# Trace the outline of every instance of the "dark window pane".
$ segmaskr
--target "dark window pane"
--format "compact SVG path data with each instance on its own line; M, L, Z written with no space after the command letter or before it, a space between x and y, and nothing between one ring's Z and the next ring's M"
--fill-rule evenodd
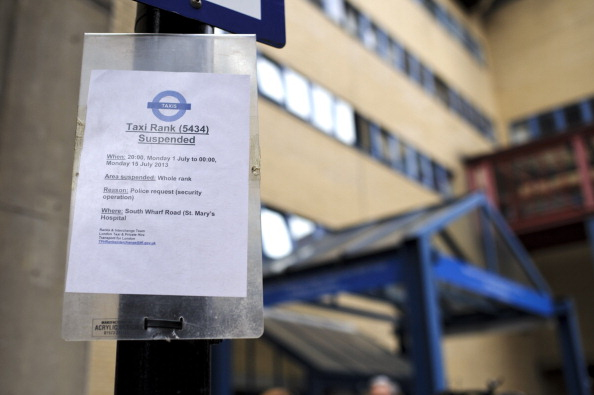
M551 111L551 113L547 113L542 115L538 117L538 122L541 135L543 137L554 134L556 131L556 125L554 115Z
M564 109L565 121L568 129L574 127L581 125L583 122L582 116L582 112L579 104L575 104L569 106Z
M370 125L368 121L362 117L357 114L356 117L357 146L363 151L371 155L371 138Z

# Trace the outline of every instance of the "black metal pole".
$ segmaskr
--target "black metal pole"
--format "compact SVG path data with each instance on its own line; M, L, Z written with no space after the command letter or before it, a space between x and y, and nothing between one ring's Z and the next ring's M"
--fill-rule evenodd
M114 395L193 395L198 394L210 395L211 360L210 355L211 340L153 340L149 341L117 341L115 388ZM138 3L135 29L135 33L179 33L196 34L212 33L212 27L201 22L186 18L176 14ZM125 306L126 296L122 296L121 305ZM200 0L193 0L193 4L200 5Z
M208 34L213 32L213 27L196 20L190 19L174 13L140 3L138 2L135 26L135 33L166 33L189 34Z
M153 341L118 341L116 362L115 395L147 395L193 394L210 395L210 340L175 340L169 341L155 340Z

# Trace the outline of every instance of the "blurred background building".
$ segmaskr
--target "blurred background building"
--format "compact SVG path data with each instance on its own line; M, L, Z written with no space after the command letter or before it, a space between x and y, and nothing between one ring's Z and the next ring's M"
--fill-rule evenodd
M592 247L594 192L592 182L594 106L594 49L594 4L587 0L286 0L287 46L282 50L261 46L258 62L260 137L262 156L263 249L266 274L278 272L276 264L315 240L364 224L372 224L433 205L448 203L472 190L482 189L524 243L555 295L569 295L576 300L588 369L594 370L594 327ZM60 337L61 314L72 165L83 32L132 32L136 3L131 0L58 0L54 1L4 0L0 5L0 317L0 392L7 394L112 394L116 342L66 343ZM322 305L291 303L269 310L264 340L233 341L232 387L236 393L255 394L271 386L288 386L303 393L311 393L312 377L328 377L326 391L362 391L369 376L382 372L405 382L410 374L405 345L399 335L402 312L391 303L363 296L339 293ZM504 330L447 335L442 343L449 389L485 388L489 380L504 379L503 388L521 390L528 394L563 394L562 364L552 324L541 323ZM451 235L470 257L485 255L471 221L455 225ZM339 368L352 373L352 383L329 373ZM325 339L336 340L333 357L325 359L331 352ZM333 361L364 360L333 368ZM388 365L397 370L382 371Z

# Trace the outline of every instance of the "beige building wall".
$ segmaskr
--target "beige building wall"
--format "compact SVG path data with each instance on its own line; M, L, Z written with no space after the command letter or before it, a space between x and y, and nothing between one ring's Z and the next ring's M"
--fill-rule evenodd
M486 34L491 52L496 94L503 119L508 122L545 110L564 105L583 98L594 95L594 79L591 74L594 67L594 51L590 50L594 41L594 3L588 0L571 0L567 1L545 0L524 0L511 2L503 6L486 21Z
M555 1L523 0L508 3L488 18L485 29L493 61L495 87L502 118L508 126L510 122L541 112L564 106L582 99L594 96L594 79L591 74L594 69L594 52L591 44L594 40L594 3L587 0ZM592 252L587 243L575 244L543 249L533 254L535 261L556 294L571 296L575 300L579 315L582 338L587 359L591 365L594 361L594 342L591 336L594 329L594 309L592 303L594 296L594 270L592 266ZM539 334L538 363L545 370L553 371L561 369L561 360L555 332L544 331Z

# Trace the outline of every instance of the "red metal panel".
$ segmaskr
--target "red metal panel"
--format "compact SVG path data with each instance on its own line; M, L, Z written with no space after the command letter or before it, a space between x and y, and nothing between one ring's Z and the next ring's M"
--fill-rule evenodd
M469 184L475 188L483 189L491 201L499 208L515 231L522 234L540 231L582 221L594 213L594 189L590 162L594 162L591 144L594 138L594 128L590 127L573 132L556 135L549 138L475 158L467 161Z

